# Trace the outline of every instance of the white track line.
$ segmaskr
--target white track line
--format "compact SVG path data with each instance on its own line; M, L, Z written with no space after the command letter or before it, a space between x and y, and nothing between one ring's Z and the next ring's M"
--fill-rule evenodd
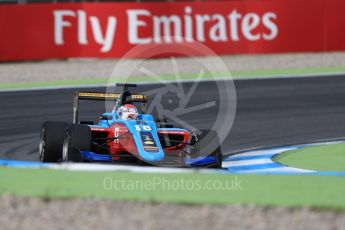
M259 164L263 164L272 163L272 160L270 159L256 159L254 160L246 160L230 161L226 161L222 163L222 167L225 168L227 168L233 166L245 166Z
M296 147L285 147L281 148L277 148L262 150L253 150L246 152L244 152L240 154L236 154L229 157L227 159L235 158L241 156L241 157L243 156L245 157L266 155L271 154L275 154L282 151L288 151L296 149Z
M312 173L317 171L301 169L288 167L282 167L280 168L269 168L265 169L249 170L244 170L239 173L250 174L278 174L276 173L282 174L287 173L285 174L292 173Z

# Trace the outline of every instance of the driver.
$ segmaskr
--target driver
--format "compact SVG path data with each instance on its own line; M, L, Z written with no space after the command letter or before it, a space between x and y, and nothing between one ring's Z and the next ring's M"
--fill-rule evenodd
M134 105L130 104L126 104L118 108L117 112L118 116L120 119L129 120L137 120L138 116L138 112L136 107Z

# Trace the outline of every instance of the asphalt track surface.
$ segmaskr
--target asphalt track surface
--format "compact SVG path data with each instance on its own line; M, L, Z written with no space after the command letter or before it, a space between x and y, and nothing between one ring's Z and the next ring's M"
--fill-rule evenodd
M227 154L235 153L245 149L305 143L325 139L340 138L345 136L345 76L322 76L318 77L239 80L235 81L237 97L237 108L235 120L231 131L222 145L223 151ZM53 120L72 121L72 109L73 97L75 89L57 89L53 90L22 91L12 92L0 92L0 99L1 110L0 117L1 122L0 129L0 159L32 160L38 161L38 147L40 127L44 120ZM219 93L215 88L215 84L211 82L200 82L190 104L200 104L206 102L212 97L217 98ZM185 115L184 119L200 129L207 129L218 108L208 108L201 112ZM87 105L81 108L82 113L88 118L97 119L97 114L105 108L101 102L96 105ZM178 106L173 98L174 94L162 99L166 109ZM143 91L149 90L156 86L146 85L139 88ZM185 83L184 87L189 88L191 83ZM102 88L96 88L97 91L102 91Z

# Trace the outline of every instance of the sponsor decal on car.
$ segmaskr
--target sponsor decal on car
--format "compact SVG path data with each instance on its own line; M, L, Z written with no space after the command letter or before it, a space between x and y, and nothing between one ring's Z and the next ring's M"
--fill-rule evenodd
M145 151L154 152L158 151L158 148L155 142L151 133L149 132L145 132L141 131L140 134L143 145L143 147Z
M155 143L152 141L145 141L144 144L149 145L153 145Z

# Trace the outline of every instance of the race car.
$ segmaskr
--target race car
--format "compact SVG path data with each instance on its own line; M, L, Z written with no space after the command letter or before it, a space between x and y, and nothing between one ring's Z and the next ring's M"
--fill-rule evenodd
M128 87L137 87L137 84L117 84L117 86L123 87L122 93L88 92L76 92L74 97L73 116L73 123L69 124L65 122L53 121L47 121L43 123L41 130L39 149L39 158L41 162L87 162L120 163L133 163L143 165L155 165L193 167L206 167L221 168L222 162L222 156L220 143L216 132L211 130L200 131L199 135L193 132L183 128L177 128L172 125L167 123L167 119L161 118L156 119L150 114L146 114L148 99L146 95L130 92ZM110 112L102 113L98 122L96 125L89 121L79 121L79 100L114 101L114 109ZM139 114L137 107L138 103L142 109ZM203 137L207 136L212 136L211 140L207 140Z

